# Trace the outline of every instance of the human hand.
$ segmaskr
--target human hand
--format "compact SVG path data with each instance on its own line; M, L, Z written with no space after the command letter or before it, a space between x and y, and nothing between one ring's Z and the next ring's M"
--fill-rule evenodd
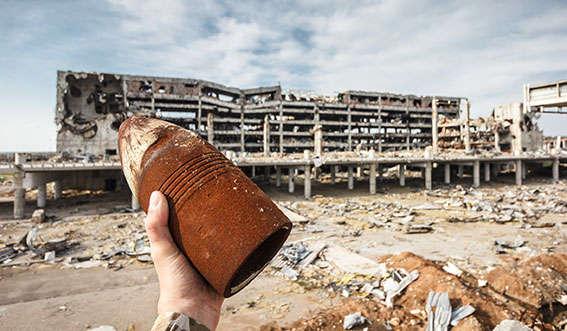
M151 254L158 277L160 288L160 295L157 309L158 315L168 312L177 312L188 316L205 326L210 330L215 330L219 320L221 307L224 299L222 295L212 288L193 267L177 247L171 235L168 225L169 208L165 197L160 191L156 191L151 194L147 217L144 221L151 247Z

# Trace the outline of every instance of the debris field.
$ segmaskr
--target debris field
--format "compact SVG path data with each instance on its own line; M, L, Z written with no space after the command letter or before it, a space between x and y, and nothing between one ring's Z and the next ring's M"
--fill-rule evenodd
M345 330L485 330L502 329L511 323L535 330L564 330L567 326L567 181L552 184L549 178L537 177L518 187L496 181L475 189L465 182L430 191L412 187L397 187L386 175L382 192L370 196L362 187L351 191L342 190L340 181L336 186L325 185L325 177L316 184L318 194L309 201L271 185L262 187L295 224L290 239L271 263L255 281L238 295L225 301L218 330ZM81 330L108 324L117 330L148 329L154 318L158 289L143 225L144 213L130 210L128 192L64 191L64 198L22 220L10 220L9 178L2 183L0 210L0 288L4 294L0 303L0 323L12 328L29 327L41 323L52 328L67 326L71 318ZM85 308L102 306L107 313L87 314ZM85 289L93 286L100 290L95 296ZM21 315L22 308L34 313ZM27 192L31 199L36 192L32 190ZM125 314L113 314L125 308Z

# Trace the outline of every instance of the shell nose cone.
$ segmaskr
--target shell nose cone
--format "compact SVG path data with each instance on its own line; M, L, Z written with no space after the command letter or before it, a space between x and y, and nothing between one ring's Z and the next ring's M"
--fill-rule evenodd
M123 122L119 129L119 136L118 141L120 158L124 175L132 191L137 198L139 193L138 180L141 172L143 156L149 147L158 140L160 131L169 125L167 122L143 117L133 117Z

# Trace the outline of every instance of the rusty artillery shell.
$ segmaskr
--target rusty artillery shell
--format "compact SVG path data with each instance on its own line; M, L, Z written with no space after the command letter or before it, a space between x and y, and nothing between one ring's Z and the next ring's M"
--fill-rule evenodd
M227 297L234 295L254 279L276 254L290 234L292 223L279 209L245 174L213 146L192 132L165 121L141 117L133 117L122 124L119 131L119 148L123 171L130 187L143 209L147 212L151 192L158 190L166 196L169 204L169 227L175 241L180 249L205 279L220 293Z

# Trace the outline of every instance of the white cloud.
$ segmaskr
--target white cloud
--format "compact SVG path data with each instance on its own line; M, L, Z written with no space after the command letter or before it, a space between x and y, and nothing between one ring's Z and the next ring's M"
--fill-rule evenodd
M444 2L428 1L281 1L277 2L243 1L236 2L167 0L161 1L108 0L85 9L79 5L74 6L92 15L83 22L76 20L78 32L64 38L56 16L61 11L40 6L25 12L26 22L37 21L36 27L54 26L51 38L22 57L32 71L36 64L52 71L53 79L44 83L52 88L56 69L107 71L205 79L232 86L243 87L281 83L283 88L300 88L328 94L349 89L375 90L387 92L470 97L473 115L487 115L495 105L522 101L522 84L567 78L567 20L567 5L564 1L536 3L529 1L448 1ZM15 24L5 33L5 38L20 38L18 42L8 43L8 52L27 44L40 45L33 36L42 30L26 28L26 24ZM563 130L557 122L546 121L546 130L555 134ZM52 112L43 111L40 118L52 125ZM54 95L47 103L53 105Z

